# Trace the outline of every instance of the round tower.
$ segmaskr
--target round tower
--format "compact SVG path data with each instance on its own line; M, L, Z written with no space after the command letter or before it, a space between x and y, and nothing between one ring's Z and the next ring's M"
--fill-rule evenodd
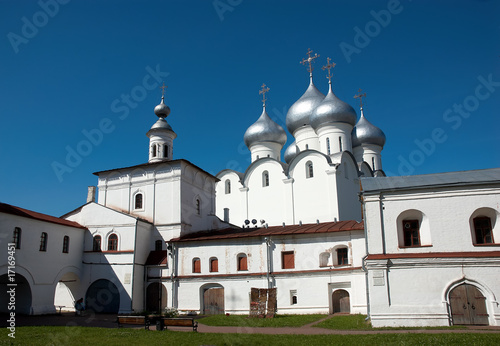
M149 148L149 162L151 163L172 160L173 152L173 141L177 136L170 125L169 125L165 119L170 113L170 109L164 102L164 94L163 94L160 103L154 108L154 112L159 118L147 133L147 135L150 139ZM162 86L163 93L166 87Z
M269 89L263 84L259 94L263 94L263 110L261 115L256 122L247 129L244 135L244 141L251 152L251 161L253 162L258 159L268 157L281 161L280 153L287 139L286 133L284 129L270 118L266 111L265 94Z

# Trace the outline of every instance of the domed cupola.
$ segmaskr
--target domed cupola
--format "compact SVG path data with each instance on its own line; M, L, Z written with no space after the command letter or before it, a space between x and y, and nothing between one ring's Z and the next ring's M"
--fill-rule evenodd
M354 96L360 98L360 105L361 115L359 120L352 131L352 137L353 153L358 163L365 162L369 164L373 171L382 170L381 152L386 141L386 137L382 130L371 123L364 117L362 102L362 97L366 97L366 93L362 94Z
M284 154L284 159L287 164L291 164L290 163L299 153L300 152L294 140L294 142L293 143L289 145Z
M247 129L244 135L244 141L251 152L252 158L252 162L259 158L270 157L280 161L280 151L287 140L287 136L284 129L270 118L266 111L265 94L269 89L263 84L259 94L263 94L263 110L258 120Z
M288 131L292 134L301 127L310 125L310 118L314 110L321 102L325 97L325 95L319 91L316 87L313 82L312 75L310 77L310 82L309 86L305 92L289 109L287 113L286 120L286 124Z
M154 108L154 112L159 118L147 133L147 135L150 139L149 150L149 163L153 162L168 161L172 159L173 147L173 141L177 136L170 125L167 122L165 118L170 114L170 109L164 102L164 94L166 87L164 84L162 87L162 95L161 102Z

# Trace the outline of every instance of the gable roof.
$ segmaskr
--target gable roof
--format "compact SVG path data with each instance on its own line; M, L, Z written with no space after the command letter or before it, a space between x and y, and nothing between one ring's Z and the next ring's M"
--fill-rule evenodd
M0 212L8 214L15 215L23 217L52 223L67 226L76 228L85 229L87 228L75 222L56 217L45 214L40 213L29 210L4 203L0 203Z
M171 240L173 242L202 241L243 238L255 237L272 236L312 234L319 234L350 231L360 231L364 230L364 223L350 220L351 221L344 221L320 223L299 225L279 226L273 226L266 228L227 228L213 231L203 231L185 235Z

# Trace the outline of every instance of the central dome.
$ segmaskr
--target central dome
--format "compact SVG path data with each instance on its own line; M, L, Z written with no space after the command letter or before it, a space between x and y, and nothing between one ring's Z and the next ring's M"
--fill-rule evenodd
M355 110L348 104L338 98L333 92L330 83L330 88L328 94L318 106L314 110L310 118L310 125L316 130L324 124L340 122L349 124L353 126L355 125L357 117Z
M282 146L287 142L287 136L285 130L279 125L270 118L267 113L265 107L262 113L258 120L247 129L244 135L244 141L248 148L249 148L256 143L267 142L272 142L280 144Z
M311 77L311 81L309 86L305 92L290 108L287 113L286 120L286 125L289 131L292 135L296 130L302 126L306 125L310 125L310 117L313 111L321 102L326 96L318 90L313 83Z

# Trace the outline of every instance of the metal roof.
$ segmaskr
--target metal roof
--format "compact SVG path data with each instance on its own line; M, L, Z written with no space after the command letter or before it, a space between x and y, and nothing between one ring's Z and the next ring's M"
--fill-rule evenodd
M410 176L386 177L375 177L361 178L363 194L374 192L390 190L413 189L419 189L429 187L446 187L468 185L500 184L500 168L465 171L441 173Z

